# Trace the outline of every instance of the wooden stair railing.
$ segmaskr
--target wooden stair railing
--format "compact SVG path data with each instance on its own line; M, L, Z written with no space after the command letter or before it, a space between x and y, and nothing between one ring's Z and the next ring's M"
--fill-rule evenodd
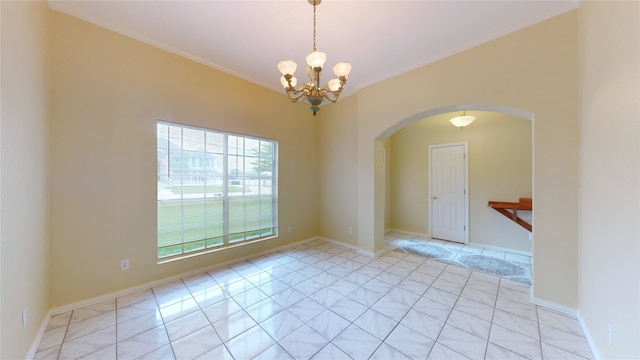
M517 216L517 211L520 210L528 211L532 211L532 198L520 198L518 202L509 202L489 201L488 206L499 212L501 214L515 222L530 232L532 231L532 225Z

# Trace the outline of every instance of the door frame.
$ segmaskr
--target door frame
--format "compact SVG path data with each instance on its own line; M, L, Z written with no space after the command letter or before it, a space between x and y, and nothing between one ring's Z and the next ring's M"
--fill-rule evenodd
M428 145L428 210L429 214L428 218L428 222L430 237L433 238L433 230L432 223L433 225L432 195L432 178L433 174L432 167L432 149L455 146L463 146L464 152L464 177L463 175L464 183L464 235L464 244L469 244L469 201L468 158L468 141L461 142L457 142Z

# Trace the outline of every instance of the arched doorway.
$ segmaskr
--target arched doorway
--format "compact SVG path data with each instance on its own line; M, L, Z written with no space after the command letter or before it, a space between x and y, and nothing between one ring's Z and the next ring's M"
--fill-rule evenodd
M453 241L443 246L447 250L425 255L429 256L437 254L444 260L456 264L458 252L461 259L465 253L484 253L513 263L512 271L503 274L515 280L530 283L531 271L531 233L525 228L505 217L487 205L489 201L516 201L520 198L532 198L532 120L503 113L484 111L468 110L467 114L477 116L476 121L463 130L453 127L448 120L457 113L446 112L418 120L406 125L383 140L385 176L385 233L386 245L396 246L414 253L423 245L427 248L435 248L443 244L440 240ZM465 168L446 167L442 172L432 167L437 158L430 152L435 149L446 155L447 165L452 158L448 151L457 148L464 149L464 156L458 157ZM436 185L443 178L453 178L449 172L458 173L464 184L456 191L463 194L456 202L448 202L445 197L459 197L446 195L445 189ZM463 239L447 238L440 222L442 218L456 213L461 214L455 221L446 220L445 225L460 229ZM519 211L517 216L531 223L532 211ZM405 241L414 238L418 241Z
M373 229L363 231L373 236L360 237L359 246L362 249L372 249L374 253L380 253L384 251L384 234L387 210L387 189L386 156L385 141L393 134L403 128L420 120L448 113L452 114L459 111L478 111L499 113L506 114L531 121L533 126L534 114L526 111L500 105L482 104L461 104L459 105L451 105L427 110L397 121L383 131L375 138L373 146L373 181L373 200L374 204L373 209ZM363 242L362 240L371 240L369 244ZM532 176L535 171L532 165ZM532 149L532 154L535 150L536 149Z

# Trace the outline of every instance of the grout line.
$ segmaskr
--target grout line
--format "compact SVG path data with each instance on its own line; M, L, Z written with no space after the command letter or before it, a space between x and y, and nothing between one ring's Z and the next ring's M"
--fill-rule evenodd
M466 296L461 296L471 283L472 278L474 273L483 274L494 277L496 276L480 271L458 266L457 264L441 262L435 259L428 258L416 264L412 264L408 267L403 267L398 265L408 256L415 256L414 254L397 251L404 256L393 260L386 258L385 260L373 259L365 263L355 262L359 266L354 269L344 267L347 271L342 276L333 274L329 271L343 265L347 261L353 262L353 257L340 256L343 254L331 251L332 247L304 245L307 246L300 249L288 249L288 251L301 252L296 256L278 251L270 254L274 256L289 256L290 260L283 263L273 259L269 260L264 254L265 260L274 261L272 265L266 267L257 265L263 260L262 256L258 258L246 260L229 265L226 270L222 268L216 270L231 271L238 276L238 280L233 282L244 281L251 287L247 290L246 288L234 295L237 296L251 290L256 289L267 297L249 306L240 306L242 311L254 321L260 330L266 333L275 343L263 350L260 354L264 353L272 347L278 345L286 354L292 355L273 336L264 330L261 324L248 313L247 309L265 300L275 301L272 296L265 293L260 287L276 280L280 281L281 276L277 277L273 275L269 271L279 267L285 267L291 269L286 264L297 263L305 263L307 268L317 268L322 271L321 274L327 274L331 275L333 280L329 285L319 282L325 289L339 281L344 280L346 276L357 273L364 268L368 267L377 271L376 275L372 277L363 274L368 279L361 285L355 282L356 287L346 295L335 292L340 295L338 302L349 298L353 301L348 295L361 288L367 290L367 284L376 279L379 275L384 273L392 275L390 282L379 280L388 285L388 289L382 293L376 293L376 300L370 305L364 304L365 308L364 312L357 317L352 321L332 312L347 321L348 325L331 340L325 338L321 335L327 342L315 352L312 356L314 356L321 352L330 344L331 344L344 353L344 350L333 343L336 338L349 327L353 325L359 319L368 311L374 311L373 306L381 300L386 297L404 281L417 271L422 274L427 275L434 280L429 285L425 287L425 290L419 293L410 292L418 296L416 301L409 305L408 310L402 315L398 321L392 318L395 324L373 351L371 355L375 354L381 347L389 337L398 327L408 314L415 306L418 301L423 298L429 290L436 289L455 296L455 300L451 306L449 311L435 339L432 346L427 353L427 358L432 352L447 325L469 334L469 332L454 325L448 323L459 302L462 298L472 301L476 301ZM508 286L506 282L514 280L498 277L498 281L492 311L487 337L484 350L484 356L487 357L491 337L494 325L494 321L501 288L517 291L519 291ZM465 279L463 284L458 284L457 279L455 284L461 287L457 295L448 291L434 287L434 283L440 279L450 281L443 278L445 273L454 275L456 278L460 275L458 269L463 269L465 274ZM538 348L542 356L542 343L541 326L539 314L540 308L534 304L529 304L535 307L535 320L538 332ZM199 311L204 312L205 308L215 305L219 303L211 304L205 307L196 300L193 292L190 286L186 283L184 278L180 278L180 284L186 288L191 299L195 301ZM247 278L268 272L271 277L271 281L256 285ZM305 322L293 313L288 312L304 325L309 326L308 324L326 311L331 311L331 306L327 307L323 303L319 303L323 310ZM224 286L207 271L203 273L213 280L228 297L229 300L236 302L234 296L230 294ZM115 304L116 340L115 346L117 358L118 342L118 296L114 300ZM58 357L59 357L66 338L73 315L71 310L62 341L58 350ZM439 265L433 268L433 272L425 274L417 270L421 267L431 262ZM176 356L173 346L173 342L169 336L165 318L161 315L162 323L172 351L173 355ZM254 328L253 326L248 329L227 340L222 342L227 352L233 356L227 343L249 330ZM160 311L160 306L156 292L151 287L142 291L150 291L157 307L157 311ZM302 301L309 299L313 301L313 295L323 288L314 292L304 291ZM283 308L283 310L267 317L262 322L266 321L298 304L299 302L295 304ZM307 280L314 281L314 272L308 272L303 277ZM257 274L246 270L248 265L256 266ZM208 324L212 327L218 338L222 339L207 317ZM456 249L452 248L451 251L455 252L454 257L463 249ZM450 350L463 355L459 351L440 344ZM191 285L196 286L209 279L205 279ZM281 340L294 333L301 328L297 328ZM285 283L288 289L294 289L289 283ZM142 302L138 300L126 306L129 306ZM476 317L473 315L462 312L465 316ZM343 261L337 262L331 260L338 260L337 257L340 257ZM437 277L431 274L436 272L436 268L438 271ZM389 270L398 266L398 271ZM298 273L298 271L292 269L291 273ZM164 345L148 353L155 351L165 346ZM173 321L180 319L182 316L172 320ZM485 293L485 291L479 289L477 290ZM573 351L561 349L572 353ZM390 317L383 313L382 313L383 316ZM523 336L531 337L523 333ZM494 295L493 293L486 292L488 294ZM368 333L367 329L362 329ZM381 340L376 336L376 340ZM394 349L402 353L399 349ZM302 253L307 255L300 256ZM168 306L175 305L170 303ZM367 272L368 275L373 272ZM281 293L280 291L273 295ZM513 315L520 317L518 314ZM310 277L306 275L313 275ZM372 301L365 301L368 303ZM513 351L508 349L504 350ZM484 321L488 320L480 319Z

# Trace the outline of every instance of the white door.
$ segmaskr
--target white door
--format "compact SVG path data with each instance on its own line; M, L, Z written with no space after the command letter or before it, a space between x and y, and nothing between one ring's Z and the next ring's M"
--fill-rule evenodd
M468 243L467 228L467 197L466 184L467 180L466 143L435 145L429 147L430 157L430 194L431 234L433 238L464 243Z

